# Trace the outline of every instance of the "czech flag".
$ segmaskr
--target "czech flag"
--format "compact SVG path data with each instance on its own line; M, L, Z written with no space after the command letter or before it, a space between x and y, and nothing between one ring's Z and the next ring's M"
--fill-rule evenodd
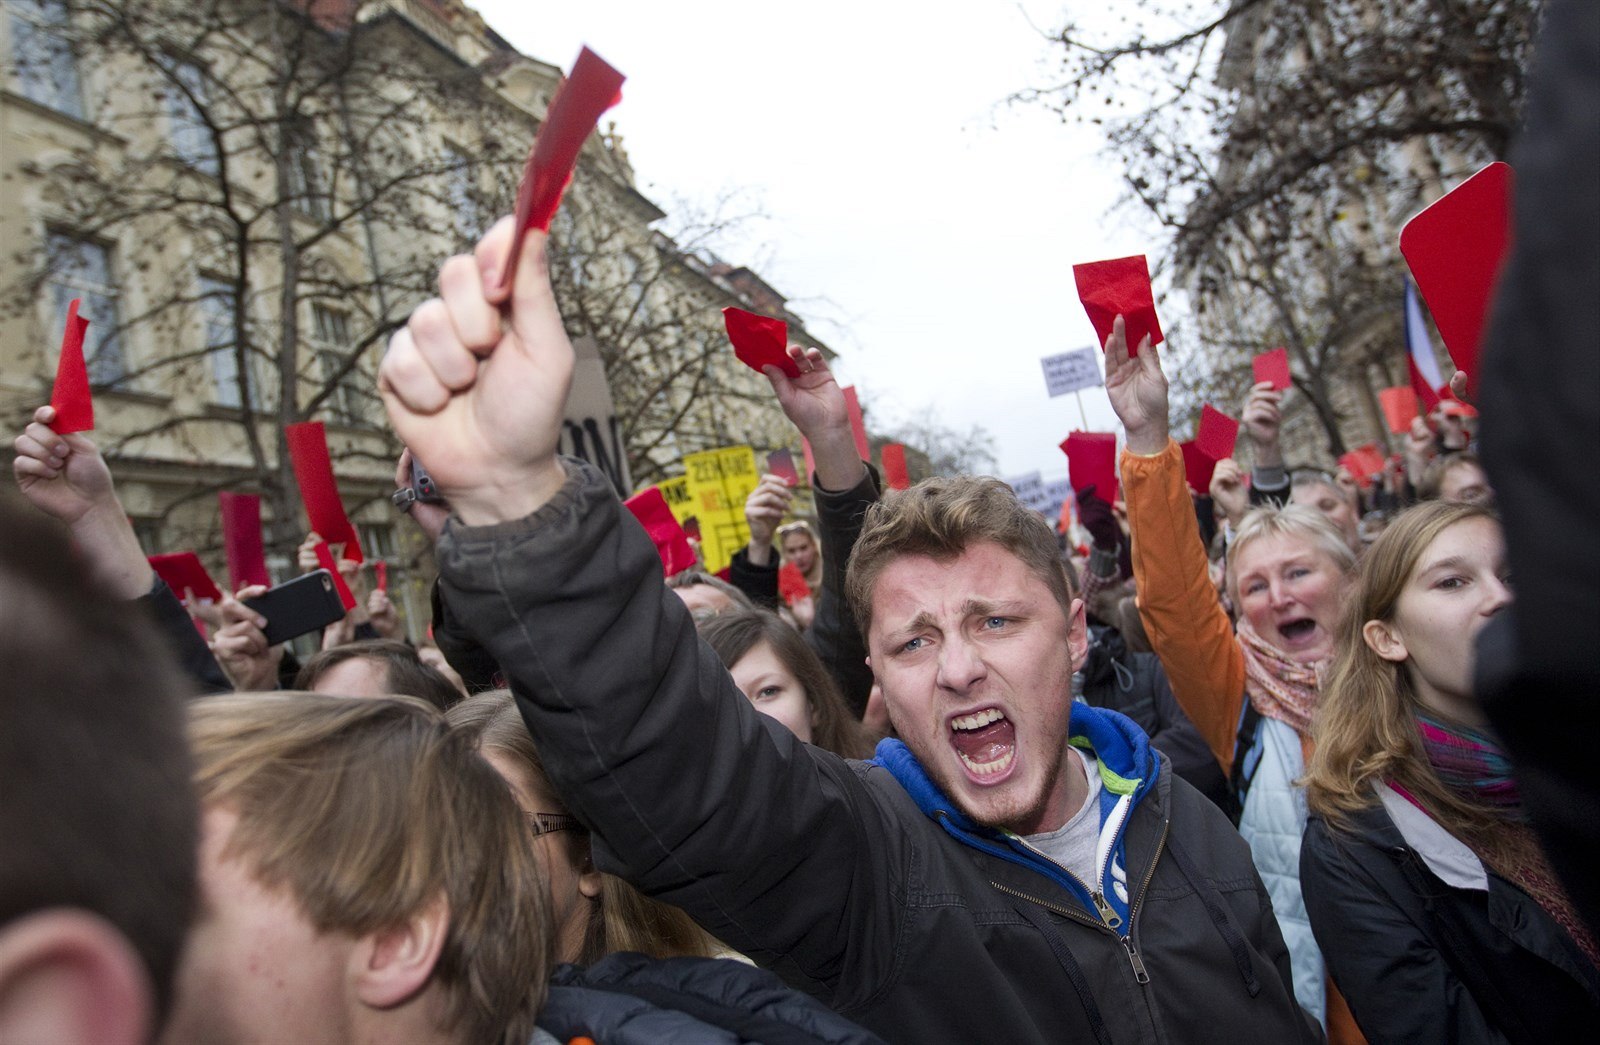
M1441 373L1420 307L1417 292L1411 280L1405 280L1404 310L1405 316L1404 328L1411 384L1417 395L1424 414L1431 413L1441 400L1441 393L1448 385Z

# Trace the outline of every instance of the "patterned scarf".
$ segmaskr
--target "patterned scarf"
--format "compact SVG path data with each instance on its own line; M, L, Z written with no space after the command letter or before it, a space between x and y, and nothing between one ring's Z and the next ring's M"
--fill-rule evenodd
M1498 828L1461 839L1488 868L1526 893L1562 927L1594 966L1600 969L1600 946L1573 906L1565 890L1548 863L1541 842L1528 824L1507 754L1491 734L1462 725L1446 723L1420 710L1415 717L1428 761L1446 787L1464 799L1491 810L1504 821ZM1429 812L1416 798L1392 781L1393 789L1424 812Z
M1258 634L1245 618L1241 617L1236 630L1246 669L1246 691L1255 709L1262 715L1288 724L1302 736L1309 735L1311 719L1318 700L1320 675L1327 662L1304 665L1293 660Z

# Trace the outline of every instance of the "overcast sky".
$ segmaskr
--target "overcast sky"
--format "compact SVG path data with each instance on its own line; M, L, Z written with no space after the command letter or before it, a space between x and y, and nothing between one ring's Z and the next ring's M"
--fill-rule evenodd
M890 0L817 0L793 7L740 0L582 0L560 5L524 0L475 0L486 20L522 52L567 69L584 42L627 76L623 103L612 112L644 193L664 206L679 198L708 204L730 190L766 215L720 249L726 261L753 266L840 356L840 376L860 387L872 427L884 428L927 405L956 430L979 423L995 436L1002 476L1040 470L1049 478L1066 475L1058 443L1081 423L1075 397L1048 398L1038 358L1093 342L1093 331L1073 290L1072 263L1158 250L1149 227L1110 212L1119 192L1118 174L1093 133L1035 107L1005 106L1009 93L1044 80L1054 53L1037 30L1058 24L1063 0L963 0L937 5ZM1090 428L1110 430L1114 420L1102 390L1083 393Z

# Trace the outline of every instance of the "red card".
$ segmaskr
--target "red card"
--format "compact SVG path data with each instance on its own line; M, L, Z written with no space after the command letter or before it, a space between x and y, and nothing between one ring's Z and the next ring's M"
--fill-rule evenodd
M1455 366L1468 374L1475 387L1478 356L1498 276L1511 245L1511 199L1514 173L1508 163L1491 163L1408 221L1401 231L1400 247Z
M1355 479L1362 488L1371 486L1373 476L1383 471L1386 461L1386 455L1373 443L1369 443L1341 455L1338 461Z
M1380 404L1390 432L1397 434L1403 434L1409 431L1413 420L1418 416L1419 405L1416 393L1410 386L1398 386L1383 389L1379 393Z
M845 386L842 390L844 395L857 450L862 461L870 461L871 455L863 418L855 386ZM808 455L808 468L811 463Z
M512 251L501 286L508 287L513 280L524 237L531 227L547 231L570 181L583 144L594 129L601 115L621 100L622 75L584 46L570 73L557 90L534 141L518 190Z
M83 348L83 343L89 320L79 315L80 298L70 301L58 362L58 368L50 405L55 409L56 417L50 428L58 434L63 434L92 430L94 426L93 406Z
M1061 448L1068 458L1070 482L1075 493L1080 493L1092 485L1095 496L1110 503L1120 499L1120 486L1115 474L1116 456L1116 437L1114 433L1100 433L1073 431L1062 444Z
M814 455L808 440L802 437L802 448L805 468L804 483L809 487L815 474L815 466Z
M386 592L388 583L388 566L385 560L380 559L374 561L373 565L377 590Z
M343 558L358 562L364 561L356 532L345 512L332 468L323 421L311 421L286 426L285 431L287 445L311 529L328 541L344 544Z
M722 312L728 337L734 347L737 358L752 369L760 373L763 367L769 365L779 368L791 379L801 376L802 371L787 353L787 324L783 321L763 316L733 307L724 307Z
M157 574L180 599L184 598L187 591L197 598L221 601L222 594L195 553L190 551L175 553L148 556L149 563Z
M1194 441L1202 451L1216 461L1233 456L1240 423L1206 403L1202 410Z
M1114 318L1120 314L1125 319L1125 332L1130 356L1136 356L1138 346L1147 333L1153 346L1162 342L1163 336L1153 302L1153 294L1145 255L1124 258L1074 265L1074 274L1079 296L1097 333L1097 343L1102 349L1112 330Z
M809 597L812 593L810 588L799 568L792 563L786 563L780 566L778 578L779 593L785 605L791 605L803 598Z
M623 502L643 527L655 545L662 560L664 575L669 577L695 565L695 555L684 530L671 512L659 488L651 485Z
M220 510L230 589L235 592L249 585L271 585L271 579L265 562L260 517L260 496L224 491L219 493Z
M356 599L337 567L329 542L325 540L316 545L316 553L321 567L330 573L341 601L347 613L356 607Z
M1283 346L1253 357L1252 361L1253 383L1258 384L1265 382L1270 383L1273 389L1281 391L1291 387L1291 376L1287 350Z
M800 482L800 478L795 468L791 451L787 449L781 449L769 453L767 460L767 471L783 480L786 485L792 488L798 486Z
M893 490L906 490L911 486L907 464L904 444L888 443L881 448L881 458L884 478L888 487Z
M1180 443L1188 485L1196 493L1203 496L1209 496L1209 486L1218 460L1211 457L1203 451L1195 440Z

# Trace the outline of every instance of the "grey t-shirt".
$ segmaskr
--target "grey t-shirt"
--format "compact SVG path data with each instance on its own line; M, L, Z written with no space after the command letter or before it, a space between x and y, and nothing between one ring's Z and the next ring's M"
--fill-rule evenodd
M1093 892L1099 891L1100 885L1096 877L1098 852L1098 841L1101 825L1099 800L1102 784L1094 754L1070 747L1072 769L1085 773L1088 791L1084 804L1065 825L1054 831L1024 837L1027 843L1066 869Z

